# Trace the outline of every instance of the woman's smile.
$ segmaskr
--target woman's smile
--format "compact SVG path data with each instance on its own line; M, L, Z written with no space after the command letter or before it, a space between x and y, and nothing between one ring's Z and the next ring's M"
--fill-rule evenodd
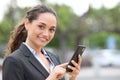
M48 39L41 37L39 37L39 40L42 42L48 42Z

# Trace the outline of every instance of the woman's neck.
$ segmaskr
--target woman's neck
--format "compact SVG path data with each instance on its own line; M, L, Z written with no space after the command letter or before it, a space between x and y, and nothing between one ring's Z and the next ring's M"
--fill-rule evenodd
M27 41L25 43L30 46L30 47L36 51L36 54L41 54L42 52L41 53L42 47L32 44Z

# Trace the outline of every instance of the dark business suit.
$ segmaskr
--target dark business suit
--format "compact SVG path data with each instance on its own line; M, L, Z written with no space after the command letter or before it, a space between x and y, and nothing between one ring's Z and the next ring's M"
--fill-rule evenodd
M28 48L23 44L21 44L21 46L14 52L8 57L4 60L3 67L3 80L45 80L49 75L49 74L39 61L35 58ZM60 62L57 56L53 54L52 54L49 52L47 52L49 56L55 65L61 64L60 63ZM64 80L63 78L62 80Z

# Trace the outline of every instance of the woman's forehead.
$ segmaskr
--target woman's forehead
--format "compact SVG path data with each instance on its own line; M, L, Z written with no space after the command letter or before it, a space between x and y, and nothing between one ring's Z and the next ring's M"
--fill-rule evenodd
M57 20L55 16L53 14L49 13L42 13L41 15L40 13L36 21L41 24L46 25L50 25L48 24L55 26L57 25Z

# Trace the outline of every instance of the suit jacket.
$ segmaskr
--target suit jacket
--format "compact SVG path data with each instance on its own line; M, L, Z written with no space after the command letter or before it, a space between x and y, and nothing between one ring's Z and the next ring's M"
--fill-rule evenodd
M23 44L21 44L21 46L8 57L4 60L3 67L3 72L2 70L3 74L2 72L3 76L2 75L3 79L4 80L45 80L49 75L49 74L39 61L35 58L28 48ZM55 55L49 52L47 52L49 57L50 57L54 64L56 65L60 64L59 58ZM61 79L61 80L65 80L63 79L65 78Z

